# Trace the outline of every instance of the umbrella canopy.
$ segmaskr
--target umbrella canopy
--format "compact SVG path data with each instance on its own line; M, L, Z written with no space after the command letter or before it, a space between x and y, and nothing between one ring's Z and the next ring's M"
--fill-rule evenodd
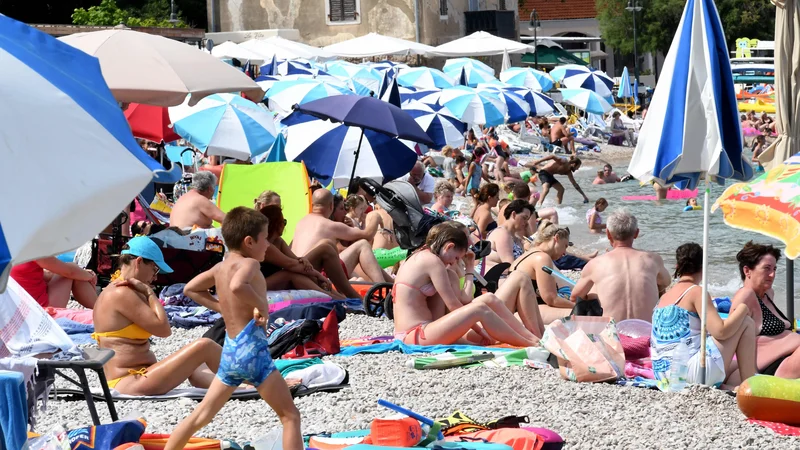
M291 60L300 58L304 58L295 51L276 44L265 39L252 39L239 44L240 47L256 53L264 57L265 63L274 58L278 60Z
M348 89L312 79L304 78L299 78L294 80L281 81L275 82L267 92L265 97L269 99L270 109L277 109L284 113L288 114L292 111L292 107L297 104L304 104L312 101L331 96L344 95L356 95Z
M417 68L403 69L397 76L398 84L402 86L418 88L419 89L441 89L454 86L458 83L450 76L438 70L425 67L415 67Z
M500 80L513 86L524 87L537 91L548 91L553 87L554 83L552 79L547 73L529 68L513 67L504 71L500 75Z
M573 89L561 89L560 91L564 102L591 113L600 114L604 114L610 111L612 107L609 101L605 98L590 90L581 88Z
M590 90L605 98L613 96L613 80L603 73L599 71L591 71L589 72L577 73L566 75L560 82L567 88L582 88Z
M379 94L383 79L383 75L378 71L366 66L358 65L342 61L338 61L328 65L328 73L348 83L349 87L355 92L360 95L370 95L370 93Z
M260 101L263 97L263 92L257 84L241 71L196 48L174 40L155 35L128 30L114 29L63 36L60 40L99 59L104 78L118 102L151 104L161 106L175 106L184 102L188 93L192 95L190 101L193 106L202 98L211 94L223 92L244 92L251 100Z
M261 40L273 46L273 48L278 48L293 55L296 58L300 58L311 61L320 61L322 62L332 60L337 57L321 48L283 38L279 36L272 36Z
M588 66L573 64L567 64L555 67L550 73L550 75L554 81L561 82L564 78L576 75L591 73L592 69Z
M368 34L324 47L324 50L337 56L348 58L363 58L387 55L428 55L433 51L433 47L423 44L403 39L382 35L375 33L368 33Z
M618 90L617 95L618 98L628 98L633 97L632 89L628 71L627 67L624 67L620 81Z
M211 54L214 56L221 59L236 59L243 63L249 61L253 64L259 65L264 63L266 60L265 56L245 48L244 48L233 42L228 41L212 47Z
M286 77L276 76L260 75L262 76L257 77L255 81L266 93L276 82L283 81L287 78ZM288 77L291 79L297 79L297 77Z
M534 64L550 66L557 66L563 64L574 64L584 66L589 64L574 54L565 50L556 44L552 46L545 45L541 43L536 47L535 53L527 53L521 58L521 62L527 64Z
M523 53L534 51L533 47L519 42L499 37L483 31L479 31L472 34L456 40L446 43L434 48L435 54L439 56L478 56L501 55L505 52L511 53Z
M443 89L439 96L439 104L446 107L460 120L468 124L484 124L488 126L495 126L505 122L508 109L497 93L490 92L485 90L481 91L464 86L457 86L452 88Z
M310 62L303 60L298 59L294 60L277 60L273 70L273 74L282 76L291 75L314 75L318 73L318 69L313 68Z
M442 91L439 89L417 89L410 87L399 86L398 89L402 103L413 100L419 100L429 104L434 104L438 103L438 94ZM426 100L429 96L434 96L433 100Z
M466 124L460 121L445 107L427 104L417 101L412 101L407 103L403 106L403 110L409 113L434 142L433 148L440 149L447 145L458 148L464 144L464 134L466 131Z
M549 97L543 93L534 91L526 88L508 87L501 90L511 92L522 97L528 104L530 108L530 113L534 115L541 116L551 113L555 110L554 101Z
M458 58L447 59L442 70L446 73L455 72L455 78L462 68L466 67L483 71L493 76L495 75L495 70L486 64L476 59L465 57Z
M0 205L0 291L4 291L11 265L61 253L77 248L90 240L113 220L152 179L154 171L164 171L162 167L146 154L136 142L122 112L105 82L97 59L22 23L0 14L0 116L3 126L0 136L0 158L3 162L0 189L5 194ZM58 137L58 149L54 151L54 136Z
M399 69L407 69L410 67L406 64L400 63L388 60L378 62L365 62L360 64L370 67L375 70L382 72L392 69L398 70Z
M384 183L410 172L417 160L417 154L401 141L382 133L370 130L365 130L317 118L296 111L282 122L289 127L285 155L290 160L304 162L309 173L325 185L332 182L335 189L347 187L353 175L370 178L380 183Z
M489 83L497 79L491 74L482 70L468 66L463 66L460 70L447 73L459 81L459 84L472 87L476 87L480 84L485 83Z
M531 111L531 108L527 101L520 95L510 90L500 88L489 85L485 85L482 87L478 88L478 91L485 91L491 93L496 96L505 104L507 112L506 117L506 122L513 123L523 121L527 118Z
M773 2L776 6L775 59L775 83L776 101L775 105L777 138L767 150L759 157L759 161L768 170L776 166L793 154L797 152L796 146L800 143L800 62L797 55L800 55L800 3L796 0L777 0Z
M233 94L216 94L203 99L195 106L185 104L168 109L175 131L197 148L209 155L225 156L241 160L247 160L269 150L275 140L276 132L272 114L264 110L254 103Z
M168 109L164 107L133 103L123 112L131 128L132 133L136 137L149 140L157 143L162 142L172 142L180 139L171 126Z

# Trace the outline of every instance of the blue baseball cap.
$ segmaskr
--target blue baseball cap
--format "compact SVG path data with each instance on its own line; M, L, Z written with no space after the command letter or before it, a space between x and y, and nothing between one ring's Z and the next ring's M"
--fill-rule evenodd
M167 273L171 273L174 271L164 262L163 254L159 246L148 237L142 236L141 236L130 239L127 243L129 248L122 250L121 254L128 254L143 258L155 262L161 272Z

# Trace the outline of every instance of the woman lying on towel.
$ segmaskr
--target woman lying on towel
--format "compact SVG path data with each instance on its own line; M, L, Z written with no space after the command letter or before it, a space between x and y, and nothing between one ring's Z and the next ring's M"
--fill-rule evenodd
M108 348L115 351L115 355L104 367L109 387L127 395L162 395L175 388L188 379L193 386L203 388L209 387L218 369L222 348L212 340L203 338L193 342L161 361L157 361L155 354L151 351L149 340L150 336L167 337L172 333L167 316L158 298L149 285L156 277L159 271L173 272L164 261L160 248L149 237L137 237L130 240L121 253L119 262L121 279L107 287L98 298L93 313L95 332L92 336L98 343L100 348Z
M409 344L423 345L474 344L486 345L498 342L524 347L536 345L544 330L535 304L529 305L525 300L533 294L522 289L509 294L509 307L496 294L486 294L474 299L453 288L459 284L457 275L447 267L463 259L468 270L466 276L472 276L474 268L474 254L468 250L468 239L463 230L445 223L436 226L429 232L426 244L407 259L398 272L393 289L395 325L395 338ZM515 318L513 313L518 310L523 322L530 322L533 332Z

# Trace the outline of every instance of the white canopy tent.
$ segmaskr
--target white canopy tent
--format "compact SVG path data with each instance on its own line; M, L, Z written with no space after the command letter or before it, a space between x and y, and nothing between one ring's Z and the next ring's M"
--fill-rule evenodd
M242 47L234 42L228 41L218 45L214 46L211 51L211 54L216 57L222 59L237 59L243 63L249 61L253 64L260 65L265 62L265 56Z
M336 59L337 56L321 48L313 46L303 43L287 39L280 36L271 36L262 40L295 54L300 58L312 61L324 62Z
M480 31L459 39L434 47L432 52L434 56L444 56L448 57L467 56L481 56L502 55L506 52L510 54L521 53L534 52L535 50L532 46L519 42L495 36L484 31Z
M403 39L382 35L375 33L369 33L369 34L334 44L324 47L325 50L340 57L355 58L364 58L387 55L428 55L433 53L434 48L427 45Z

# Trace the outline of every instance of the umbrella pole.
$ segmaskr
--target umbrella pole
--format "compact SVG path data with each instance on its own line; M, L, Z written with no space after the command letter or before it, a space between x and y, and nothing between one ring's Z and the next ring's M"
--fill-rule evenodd
M350 194L354 194L357 192L349 192L349 187L355 177L356 168L361 146L363 141L364 133L364 129L362 128L358 146L354 154L354 159L353 166L350 178L348 184L348 197Z
M792 322L791 326L793 330L795 329L794 306L794 260L787 258L786 269L786 306L787 316Z
M708 244L709 238L709 203L710 177L706 173L703 212L704 216L703 223L703 253L702 268L703 272L701 296L703 300L702 303L700 336L701 340L701 346L700 365L701 369L700 378L700 383L705 385L706 379L706 337L707 315L707 306L708 302L706 301L708 289L708 260L709 248Z

